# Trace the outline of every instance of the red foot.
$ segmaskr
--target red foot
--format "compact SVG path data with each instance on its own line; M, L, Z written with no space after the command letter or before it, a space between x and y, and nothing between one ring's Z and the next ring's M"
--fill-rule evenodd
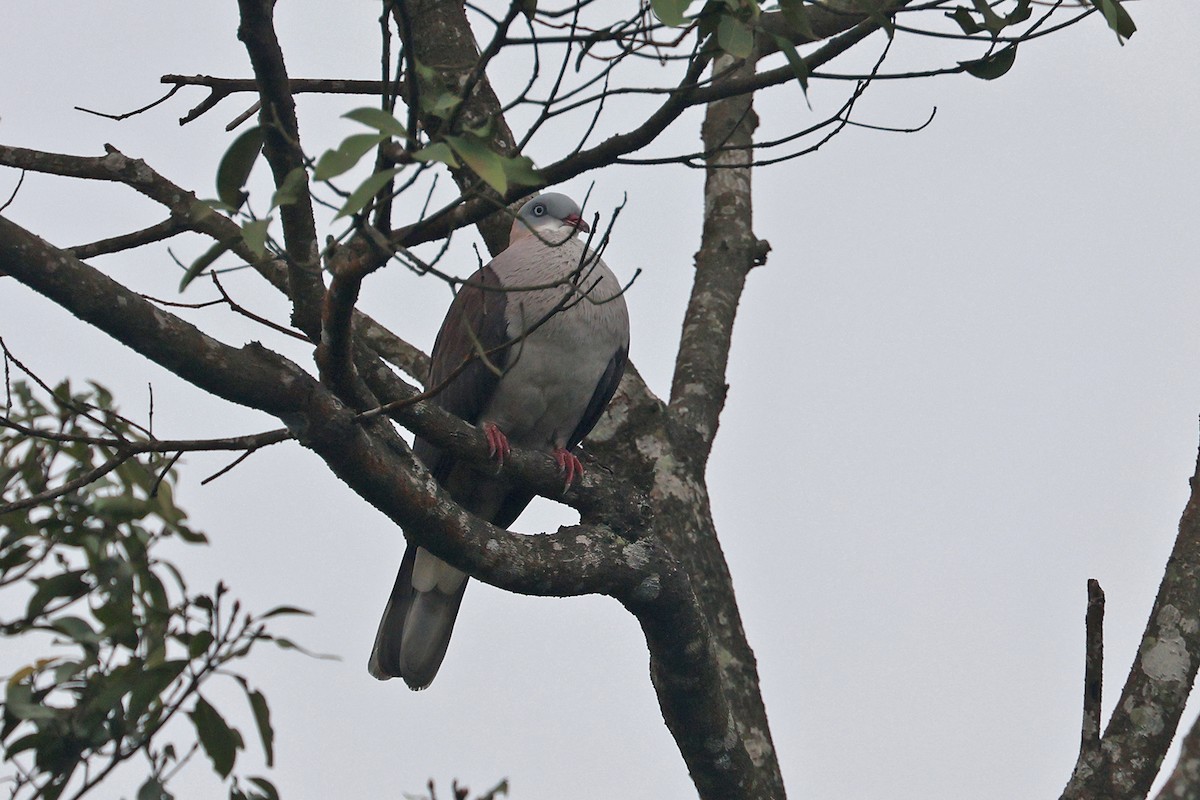
M581 477L585 470L581 461L571 451L561 448L554 448L553 454L560 470L564 473L565 477L564 492L571 487L574 482Z
M485 423L483 429L488 443L489 451L489 456L495 459L499 464L503 464L506 458L510 455L511 449L505 434L498 427L491 423Z

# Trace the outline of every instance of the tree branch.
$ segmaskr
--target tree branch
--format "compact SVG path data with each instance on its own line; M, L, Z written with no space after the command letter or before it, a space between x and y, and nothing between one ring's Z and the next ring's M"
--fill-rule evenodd
M191 229L183 220L173 216L161 222L144 229L82 245L75 246L67 249L72 255L82 260L98 256L127 250L164 240Z
M1192 492L1180 520L1179 531L1136 658L1098 749L1081 759L1063 793L1062 800L1088 800L1099 797L1131 798L1147 796L1177 729L1200 664L1200 600L1195 589L1200 580L1200 456L1191 483Z
M1182 743L1179 759L1173 771L1156 796L1156 800L1192 800L1200 795L1200 717L1193 724Z
M1105 596L1097 580L1090 578L1087 584L1088 598L1085 626L1085 668L1080 752L1077 761L1076 770L1089 769L1088 765L1100 763L1103 757L1101 746L1101 720L1103 669L1103 624Z
M670 409L677 420L695 436L694 446L687 449L697 465L705 462L714 437L726 394L725 372L737 308L748 273L755 266L764 262L769 245L753 236L751 190L752 133L757 124L750 95L710 103L702 131L705 150L710 152L705 185L705 215L701 248L696 257L696 274L685 317L670 398ZM727 77L733 81L753 73L755 59L751 58ZM723 72L734 63L727 55L716 62L713 70Z
M261 101L260 122L264 132L263 152L272 170L276 188L280 187L295 169L305 174L295 193L295 201L280 207L289 279L289 295L293 303L292 323L315 342L319 340L321 307L324 288L318 252L318 241L295 108L281 50L273 25L274 0L239 0L241 19L237 36L246 46L259 87Z
M505 590L529 594L560 596L599 593L627 600L644 580L663 571L661 549L653 543L636 543L607 525L579 525L541 536L526 536L502 530L462 510L405 448L397 448L358 422L358 415L296 365L255 343L238 349L222 344L4 218L0 218L0 269L136 351L211 394L279 417L299 442L316 453L347 485L404 529L413 541L475 577ZM481 432L436 407L420 404L401 412L420 434L477 463L487 462L487 441ZM561 478L555 461L544 453L515 450L503 468L517 480L551 497L561 491ZM613 483L590 473L566 498L583 497L589 488ZM629 492L605 490L622 498L617 508L628 508ZM386 367L375 361L375 366L403 385Z
M163 176L140 159L131 158L110 146L106 146L107 155L99 157L75 156L0 145L0 165L46 174L122 183L162 205L182 224L219 242L232 242L230 250L244 260L286 296L290 290L284 261L277 259L260 260L242 238L240 225L201 202L193 192L184 189ZM418 380L423 380L428 369L426 356L416 348L404 341L362 312L355 310L355 328L381 356ZM116 238L104 242L116 242Z

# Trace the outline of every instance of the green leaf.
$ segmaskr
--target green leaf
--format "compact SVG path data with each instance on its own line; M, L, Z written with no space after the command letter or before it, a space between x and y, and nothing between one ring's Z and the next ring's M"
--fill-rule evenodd
M93 646L97 645L102 639L101 635L96 632L86 620L73 616L62 616L53 620L50 625L51 628L67 636L73 640L81 644Z
M1015 9L1005 17L1006 26L1011 26L1025 21L1032 15L1031 0L1017 0L1017 4Z
M283 206L295 204L299 200L301 193L307 182L307 170L303 167L296 167L291 170L277 190L272 194L271 205L272 209Z
M54 682L60 684L72 679L85 669L86 665L80 662L74 661L65 661L55 666L54 671Z
M245 194L242 190L246 182L263 145L263 128L256 126L241 134L230 146L222 158L218 168L216 180L218 197L227 205L234 208L240 207L245 199Z
M75 570L44 578L37 578L32 581L37 587L27 606L26 618L33 619L41 614L50 601L57 598L64 597L72 600L87 594L91 587L84 580L85 570Z
M9 681L7 688L5 702L5 716L11 716L17 719L26 720L50 720L57 718L57 711L41 702L34 700L32 688L28 683Z
M164 662L158 666L146 669L142 671L130 695L128 710L130 720L137 720L151 705L155 700L159 700L162 694L183 671L189 662L181 659Z
M985 28L994 36L1000 33L1005 26L1004 19L993 10L988 0L972 0L976 11L981 15Z
M784 54L804 93L807 101L808 78L809 74L806 62L799 54L792 42L781 36L774 36L776 44Z
M259 621L264 620L275 616L292 615L313 616L313 612L293 606L288 606L278 606L258 616Z
M391 114L376 107L362 107L345 113L343 117L356 121L362 124L376 129L382 133L399 138L407 138L406 128Z
M445 120L462 102L462 98L457 95L447 91L434 94L428 98L422 95L422 107L431 114Z
M188 714L195 727L200 744L213 763L214 770L224 779L228 777L232 770L236 759L236 751L242 747L241 737L207 701L198 696L195 709Z
M179 290L181 292L208 267L216 261L221 255L230 250L236 240L231 240L215 243L189 266L180 281Z
M981 26L977 24L967 8L963 7L957 7L953 13L947 13L946 16L954 20L960 27L966 35L972 35L981 31Z
M447 136L446 141L458 156L485 182L502 195L507 192L508 182L501 160L501 156L494 152L483 141L467 136Z
M358 213L375 197L401 169L396 167L371 175L353 191L334 219L340 218Z
M444 163L453 168L458 168L460 163L449 146L444 142L438 142L427 146L413 153L412 156L414 160L425 162L434 161Z
M882 30L884 30L889 39L894 39L895 31L895 21L894 16L877 11L868 15L869 19L879 25Z
M494 118L486 117L477 125L462 124L462 131L468 133L477 138L485 140L489 139L492 135L495 128Z
M367 153L388 137L386 133L362 133L349 136L335 149L329 150L322 154L317 163L314 175L315 180L324 181L342 174L354 167L362 158Z
M249 782L255 785L262 793L261 797L265 800L279 800L279 793L275 786L269 781L264 778L258 777L249 777Z
M145 781L139 789L135 800L173 800L173 796L166 791L162 783L152 776Z
M38 732L21 737L16 740L6 747L4 754L6 760L11 760L19 753L39 746L45 737L44 733Z
M241 226L243 241L258 259L265 259L269 253L266 244L268 229L272 218L250 220Z
M196 659L207 650L214 640L213 634L208 631L200 631L193 635L188 644L188 655L190 659Z
M1120 0L1091 0L1092 5L1099 9L1105 18L1108 25L1117 35L1119 43L1123 44L1125 39L1129 39L1137 29L1132 19L1121 4Z
M274 753L273 749L274 737L274 732L271 724L269 707L265 696L258 690L251 691L247 689L247 694L259 733L265 756L265 762L268 767L273 767Z
M721 17L718 27L717 34L718 44L723 51L737 58L745 58L749 56L753 48L754 37L752 29L743 21L734 16L726 14Z
M779 0L780 9L789 29L804 36L810 42L817 41L819 37L813 31L804 0Z
M154 496L156 513L166 522L171 525L175 525L181 522L186 518L186 514L174 504L172 484L165 480L158 485L156 494Z
M296 650L310 657L325 660L340 660L338 656L327 654L319 654L306 649L287 638L265 635L261 638L272 641L281 649L288 650Z
M534 166L532 160L525 156L518 156L501 159L501 165L509 184L530 187L540 187L545 185L545 180Z
M967 73L975 77L986 80L993 80L1002 76L1010 70L1015 60L1016 44L1014 43L982 59L960 63Z
M671 27L679 27L686 22L684 15L690 4L690 0L651 0L651 5L653 12L661 22Z

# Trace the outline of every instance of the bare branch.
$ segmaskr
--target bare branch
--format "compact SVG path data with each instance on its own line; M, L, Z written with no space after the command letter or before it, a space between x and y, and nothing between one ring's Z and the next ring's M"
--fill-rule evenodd
M82 245L67 248L67 252L82 260L102 255L119 252L164 240L191 229L184 221L177 217L173 216L161 222L144 229Z
M325 290L318 253L318 240L309 190L304 154L300 147L298 122L281 49L274 28L272 0L239 0L241 19L237 35L246 47L258 82L261 102L260 120L264 133L263 152L272 171L277 189L296 169L304 172L303 178L295 193L294 201L279 208L286 249L290 299L293 303L292 324L315 342L319 340L321 303Z
M266 327L293 338L307 341L306 337L295 331L273 322L250 311L234 301L221 284L217 274L213 272L210 276L213 283L219 292L224 303L228 305L231 310Z
M148 453L176 453L176 459L185 452L236 450L247 450L246 455L263 447L293 438L285 428L246 436L204 440L138 440L65 434L29 427L0 416L0 427L8 428L28 437L60 442L81 443L115 450L114 454L98 466L70 481L26 498L0 505L0 515L34 507L75 491L94 482L137 455ZM169 469L173 461L164 470Z
M181 85L176 85L160 98L146 105L132 111L118 114L111 114L97 111L85 108L79 106L75 106L75 110L117 121L123 120L145 112L165 102L181 89Z
M1200 574L1200 457L1191 483L1192 491L1180 521L1178 534L1135 660L1100 743L1099 751L1094 750L1077 766L1062 796L1063 800L1085 800L1098 797L1143 797L1148 793L1176 731L1200 664L1200 625L1196 625L1196 576Z
M1103 673L1103 624L1105 595L1098 581L1090 578L1087 585L1088 597L1085 628L1086 651L1080 752L1077 765L1097 764L1102 759L1101 746L1101 716Z
M223 99L237 93L258 93L260 88L255 79L243 78L227 78L198 75L191 76L168 74L160 78L161 83L174 85L176 89L186 86L197 86L209 88L211 93L179 120L180 126L193 121L215 106ZM308 93L327 94L381 96L390 90L389 82L373 80L311 79L290 78L287 83L289 92L293 95Z
M23 184L26 170L22 170L16 185L6 201L2 204L0 204L0 212L2 212L8 208L15 200Z

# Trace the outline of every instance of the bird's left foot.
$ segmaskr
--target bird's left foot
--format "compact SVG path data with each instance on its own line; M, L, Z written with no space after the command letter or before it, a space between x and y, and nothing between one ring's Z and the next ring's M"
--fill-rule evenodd
M582 462L569 450L562 448L554 448L553 455L561 472L564 473L565 480L563 492L567 491L582 475L585 471Z
M483 425L483 430L488 444L489 452L489 456L497 461L498 465L502 465L509 456L511 451L511 448L505 435L495 424L489 422Z

